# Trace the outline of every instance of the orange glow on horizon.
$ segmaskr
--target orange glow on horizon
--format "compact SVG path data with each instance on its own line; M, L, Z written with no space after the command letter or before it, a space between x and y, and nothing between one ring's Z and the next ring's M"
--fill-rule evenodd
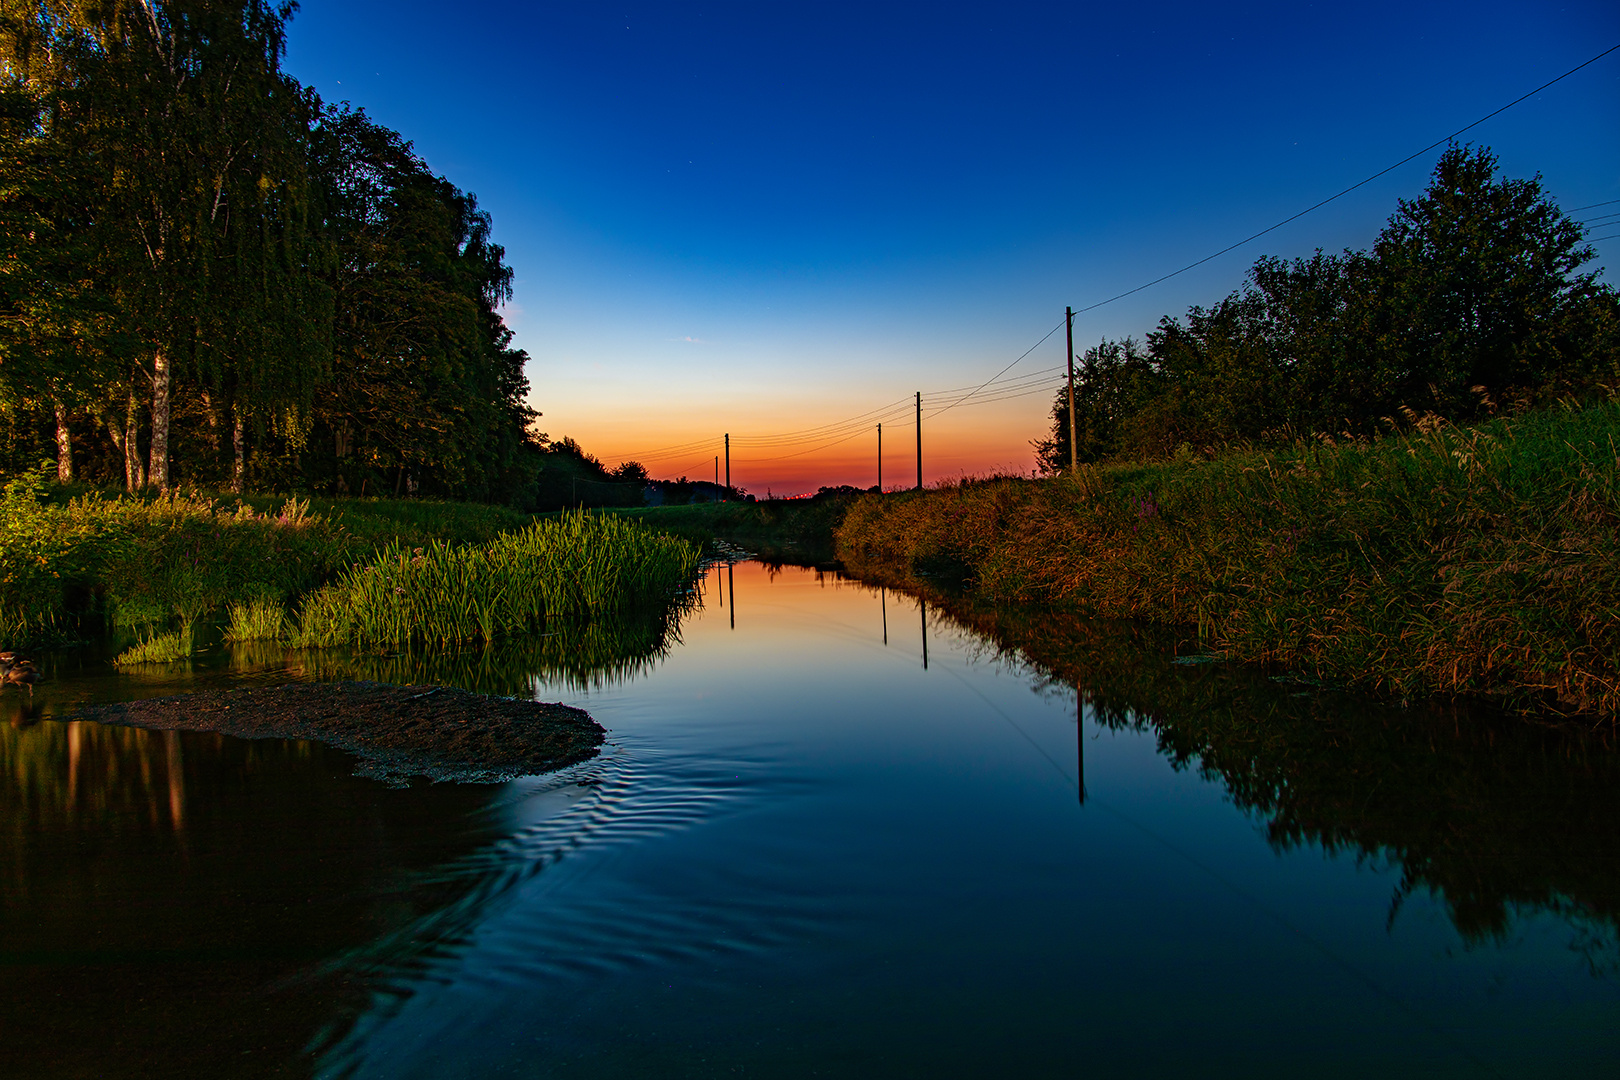
M570 437L610 468L628 460L638 461L657 479L715 480L717 458L720 481L725 481L724 434L731 432L731 484L759 496L808 494L824 486L850 485L865 488L877 484L877 424L857 420L824 436L791 434L838 423L844 418L832 410L817 410L818 415L780 404L773 409L749 408L742 420L719 409L631 418L621 411L549 409L541 426L555 438ZM1048 435L1051 396L1039 394L977 406L966 405L929 416L930 406L925 400L923 423L923 472L925 485L969 475L1012 472L1027 476L1036 464L1031 441ZM916 484L916 432L913 410L884 418L882 477L884 488L909 488Z

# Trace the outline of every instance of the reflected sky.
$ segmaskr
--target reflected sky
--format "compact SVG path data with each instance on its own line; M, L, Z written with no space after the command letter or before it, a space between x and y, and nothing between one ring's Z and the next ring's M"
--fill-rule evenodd
M64 658L31 726L0 728L6 916L0 942L13 1017L44 999L66 1003L39 1045L0 1048L8 1074L51 1075L51 1038L75 1048L60 1060L115 1075L214 1075L260 1031L266 1073L365 1077L959 1075L1436 1076L1607 1075L1620 1047L1616 946L1616 753L1601 742L1488 718L1394 710L1213 665L1174 665L1177 642L1064 616L979 612L809 569L716 563L663 647L597 680L516 649L444 670L587 708L610 732L601 757L554 776L481 787L421 784L398 792L350 775L352 761L316 746L72 727L47 719L54 702L106 692L88 661L76 682ZM276 652L193 670L192 679L316 677L329 669ZM115 1003L137 993L154 1004L126 1023ZM187 986L219 987L202 1007Z
M919 599L804 570L747 563L710 570L702 610L682 626L683 643L645 680L571 696L555 683L537 689L589 709L610 731L597 802L545 823L546 867L492 900L462 942L429 971L413 971L324 1063L330 1071L364 1076L523 1075L810 1075L829 1070L885 1075L1071 1074L1082 1060L1109 1074L1184 1069L1199 1075L1511 1075L1544 1070L1597 1075L1614 1059L1617 994L1612 971L1592 971L1579 950L1582 934L1614 930L1535 908L1515 912L1508 934L1483 942L1463 939L1442 900L1419 888L1389 921L1403 869L1375 853L1269 843L1264 815L1236 807L1224 783L1168 764L1152 731L1078 722L1076 698Z

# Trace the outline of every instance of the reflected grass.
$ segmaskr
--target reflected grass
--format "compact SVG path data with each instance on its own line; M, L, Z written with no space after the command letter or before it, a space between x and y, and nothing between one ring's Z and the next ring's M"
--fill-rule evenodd
M1263 823L1267 840L1280 851L1309 846L1402 871L1388 914L1393 926L1408 896L1426 892L1439 900L1465 943L1510 941L1517 916L1543 910L1560 916L1576 933L1570 945L1594 971L1620 974L1620 804L1620 747L1611 731L1536 724L1475 703L1430 701L1406 709L1231 663L1176 664L1176 656L1197 653L1200 643L1193 633L1128 621L1109 621L1062 610L991 608L913 578L888 577L883 583L926 597L932 619L948 621L983 640L986 657L1029 670L1053 693L1077 692L1086 715L1102 728L1150 733L1175 769L1195 771L1225 788L1234 803Z

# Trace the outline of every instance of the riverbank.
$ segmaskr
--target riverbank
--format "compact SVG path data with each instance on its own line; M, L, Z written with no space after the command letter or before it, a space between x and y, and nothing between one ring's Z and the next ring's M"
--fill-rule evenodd
M1466 429L1425 421L1406 434L1370 441L1145 464L1084 467L1073 476L1041 481L1003 479L855 500L837 530L837 556L856 574L914 575L996 604L1028 604L1192 629L1203 652L1234 661L1262 663L1299 678L1405 698L1450 694L1487 697L1524 712L1615 720L1620 710L1620 405L1529 413Z
M284 639L305 646L353 645L368 648L492 639L537 631L560 619L583 623L623 615L631 608L663 608L677 598L699 566L696 547L621 521L573 512L541 521L503 508L473 504L386 500L323 500L315 510L307 499L224 496L189 491L156 498L62 491L36 472L10 479L0 500L0 619L7 648L31 648L95 638L109 630L131 648L119 663L173 662L194 651L219 617L225 637L237 641Z

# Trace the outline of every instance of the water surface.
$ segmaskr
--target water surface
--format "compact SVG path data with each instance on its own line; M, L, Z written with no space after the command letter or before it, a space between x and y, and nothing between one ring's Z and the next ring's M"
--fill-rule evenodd
M0 1062L8 1075L300 1075L365 1077L963 1075L1434 1076L1611 1075L1619 1053L1620 759L1603 741L1474 712L1390 708L1210 664L1172 662L1179 643L1079 619L956 611L817 571L747 562L710 568L700 607L637 638L628 660L583 664L538 643L412 660L242 651L163 677L115 674L97 656L56 657L35 709L9 691L10 727L1 727ZM603 756L560 774L497 786L418 785L399 791L351 775L353 760L317 745L142 732L52 721L75 700L174 692L192 684L355 675L444 681L582 706L610 730Z

